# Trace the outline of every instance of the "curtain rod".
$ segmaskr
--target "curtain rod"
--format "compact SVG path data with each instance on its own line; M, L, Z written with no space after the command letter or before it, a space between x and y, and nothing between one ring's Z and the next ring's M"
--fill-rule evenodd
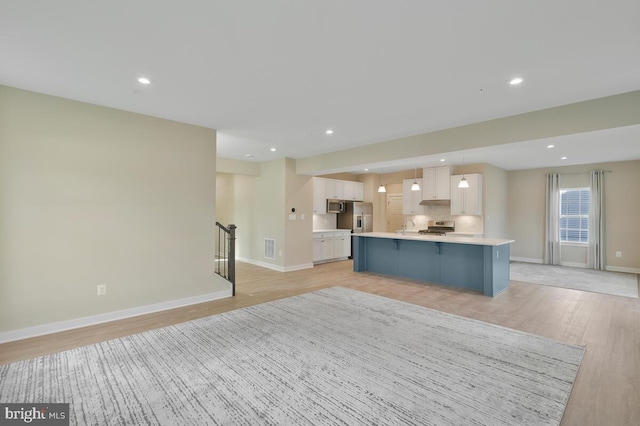
M566 176L569 175L589 174L591 172L578 172L574 173L558 173L558 175ZM608 170L603 170L603 172L607 173L611 173L614 171Z

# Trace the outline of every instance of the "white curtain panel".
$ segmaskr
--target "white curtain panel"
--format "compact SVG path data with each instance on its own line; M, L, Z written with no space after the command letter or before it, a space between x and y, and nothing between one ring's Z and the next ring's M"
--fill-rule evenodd
M587 261L588 268L599 270L605 270L604 241L604 175L605 171L601 170L595 170L590 172L591 192L591 200L589 216L589 247Z
M559 175L555 173L546 174L546 206L545 237L544 264L559 265L561 260L559 234Z

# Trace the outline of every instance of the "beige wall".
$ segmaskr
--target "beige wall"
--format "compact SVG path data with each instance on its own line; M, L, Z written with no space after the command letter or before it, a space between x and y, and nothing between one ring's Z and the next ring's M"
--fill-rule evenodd
M285 159L285 166L285 221L284 266L285 270L294 269L306 266L310 267L312 263L313 249L312 241L313 221L313 182L311 176L297 175L295 170L296 162L292 159ZM295 215L295 219L291 220L289 215Z
M251 259L258 255L254 254L255 246L253 236L257 227L255 220L256 210L255 190L256 184L256 178L253 176L238 174L229 175L233 185L232 197L228 198L224 198L225 194L220 194L216 200L216 205L229 204L230 206L228 222L237 225L236 236L236 254L238 258L242 258Z
M488 238L509 238L508 215L508 173L504 170L488 164L484 164L483 177L483 202L484 224L484 235Z
M213 273L214 245L216 131L208 129L0 86L0 331L9 331L229 290L229 285ZM100 284L107 284L107 295L97 297L95 287Z
M240 174L256 176L260 175L260 163L256 162L252 162L232 159L220 157L217 157L216 162L216 169L218 173L236 174Z
M218 173L216 175L216 217L217 221L226 226L233 223L234 215L234 200L235 196L234 191L235 184L234 179L234 175L227 173ZM221 199L221 203L217 201Z
M236 253L240 259L282 271L312 266L312 237L313 215L312 211L313 198L312 177L295 174L295 159L279 159L259 164L261 173L257 176L242 174L247 168L241 167L238 173L218 173L218 180L230 186L229 190L219 192L215 203L228 214L228 222L237 225ZM275 259L264 258L264 238L274 239L276 247ZM296 220L290 220L291 208L295 208Z
M545 210L545 173L558 172L561 177L561 186L570 187L579 187L588 182L588 171L596 169L611 170L605 177L605 230L606 234L605 249L606 263L607 267L623 270L629 269L640 270L640 222L637 218L640 207L640 187L634 183L640 181L640 161L620 162L575 166L547 169L537 169L508 172L508 195L509 237L515 239L511 253L512 257L530 259L539 261L543 258ZM586 262L586 252L584 248L568 247L562 246L562 261L569 264L582 264ZM623 255L620 259L615 257L615 251L621 251Z
M318 177L340 180L353 181L357 181L357 175L350 173L335 173L337 174L322 175ZM294 173L295 171L295 163L294 165Z
M280 268L284 268L285 222L285 159L280 159L261 163L261 175L255 178L255 188L253 209L251 212L254 225L251 234L247 236L251 241L251 258L267 264L271 264ZM264 239L275 239L275 259L264 258Z
M535 170L508 171L508 204L509 226L509 238L516 240L511 246L511 257L542 261L543 257L545 222L545 171L534 169Z

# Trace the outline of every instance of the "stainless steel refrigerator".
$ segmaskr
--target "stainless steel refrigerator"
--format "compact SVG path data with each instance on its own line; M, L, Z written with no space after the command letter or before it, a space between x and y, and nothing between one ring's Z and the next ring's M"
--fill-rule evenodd
M337 214L337 224L339 229L351 229L353 234L354 233L372 232L373 228L373 207L371 202L346 202L346 208L344 213Z
M371 202L346 202L346 208L344 213L337 214L337 224L339 229L351 229L352 233L357 233L372 232L373 228L373 207ZM353 259L353 236L351 239L351 252L349 259Z

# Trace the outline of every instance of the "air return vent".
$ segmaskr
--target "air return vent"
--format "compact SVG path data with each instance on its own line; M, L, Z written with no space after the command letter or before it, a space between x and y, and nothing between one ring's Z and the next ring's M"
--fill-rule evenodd
M265 238L264 241L264 257L270 259L275 259L275 240L273 239L269 239Z

